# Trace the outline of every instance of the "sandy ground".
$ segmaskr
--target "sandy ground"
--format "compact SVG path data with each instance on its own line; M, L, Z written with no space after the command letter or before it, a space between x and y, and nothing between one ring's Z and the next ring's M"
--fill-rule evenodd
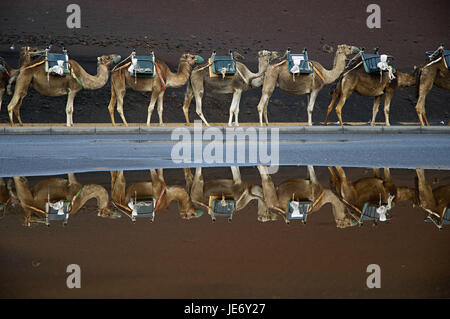
M294 222L288 226L283 222L261 223L256 220L256 202L237 213L230 224L224 219L219 219L213 224L207 214L196 220L187 221L180 219L175 203L157 217L152 225L143 219L132 225L129 219L112 220L99 218L94 213L95 201L90 201L84 209L70 219L66 228L56 224L48 228L41 226L26 228L22 226L18 216L8 215L0 222L0 297L17 298L288 298L450 298L450 257L448 227L439 232L433 224L423 222L424 214L408 202L399 203L395 209L395 218L388 223L374 227L368 222L362 228L336 229L329 204L312 215L307 225ZM71 289L66 288L66 266L74 263L80 265L82 289ZM368 264L378 264L381 268L381 289L368 289L366 285ZM283 167L272 179L277 183L293 176L306 177L306 167ZM391 171L396 185L414 186L414 171L397 169ZM81 183L98 182L109 189L110 178L108 172L77 175ZM449 184L450 176L447 171L427 171L427 178L434 186ZM232 176L228 168L210 168L204 170L205 180ZM164 170L167 184L184 184L182 169ZM241 168L244 181L259 183L260 179L255 168ZM130 171L125 173L128 183L149 179L148 172ZM348 176L353 180L371 175L371 169L347 169ZM329 174L326 168L320 167L315 169L322 184L328 185ZM40 178L29 178L33 185Z

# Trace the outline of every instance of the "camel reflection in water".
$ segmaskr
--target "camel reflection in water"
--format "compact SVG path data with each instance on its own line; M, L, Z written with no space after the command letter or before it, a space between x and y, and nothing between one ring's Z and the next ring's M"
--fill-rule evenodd
M445 185L439 186L433 189L426 179L424 169L416 169L417 179L417 183L416 187L418 195L417 201L420 208L425 211L426 215L425 221L431 221L440 229L446 224L450 224L450 185Z
M284 218L287 223L289 223L287 212L292 202L297 203L301 201L305 204L309 202L308 209L304 214L311 213L317 211L324 205L328 203L331 204L334 217L337 227L342 228L350 227L356 225L356 221L347 214L347 208L341 200L329 189L324 188L318 181L313 166L307 166L308 178L293 178L283 181L276 188L269 174L267 166L257 166L261 177L263 188L265 201L269 208L279 212ZM306 218L302 220L306 223Z
M61 201L70 201L70 205L69 214L71 215L80 210L87 201L93 198L97 198L98 208L98 216L112 218L116 218L121 216L116 215L110 206L109 194L104 187L96 184L89 184L83 185L78 182L74 174L68 173L68 179L60 178L47 178L40 181L31 188L26 177L14 176L15 192L10 188L10 194L16 198L23 210L23 224L30 227L32 223L43 223L46 212L46 204Z
M313 166L307 166L308 177L304 178L289 178L275 186L266 166L258 166L254 173L259 172L261 184L247 182L241 175L239 167L230 167L232 178L220 178L204 181L201 167L196 167L194 175L190 168L184 168L184 178L187 185L166 185L163 169L150 169L150 180L138 181L127 186L123 171L111 171L111 197L105 188L98 184L90 184L82 185L73 174L68 174L67 179L58 177L44 178L30 188L27 178L15 176L6 183L6 179L0 177L0 217L13 205L21 209L24 225L29 226L35 223L48 223L46 212L46 204L60 201L69 202L68 216L72 216L83 207L88 200L97 198L98 216L112 218L122 217L120 212L131 216L130 201L151 196L157 201L153 209L156 215L166 209L172 201L177 201L180 215L184 219L191 219L200 217L205 209L215 221L215 207L227 203L231 203L228 217L230 221L233 213L240 211L255 199L257 203L257 217L260 222L275 221L280 216L288 223L293 219L300 219L306 223L306 217L320 210L325 204L330 203L337 228L344 228L362 224L367 218L375 222L391 218L391 211L401 201L409 201L420 208L425 215L425 221L433 222L439 229L450 222L450 185L442 185L432 188L426 178L424 169L412 170L411 186L414 178L416 187L396 186L389 169L385 167L383 175L379 169L373 169L373 176L366 176L352 182L342 167L328 167L330 174L330 188L324 187L318 180ZM181 173L179 169L174 172ZM290 170L300 169L296 167Z
M122 212L129 215L133 211L128 206L134 197L134 199L154 197L157 200L153 210L155 214L166 209L170 204L174 200L178 202L180 212L180 216L184 219L190 219L200 217L202 213L197 211L192 203L189 195L183 186L175 185L166 185L163 174L163 169L150 169L151 181L143 181L134 183L126 187L126 181L123 171L111 171L111 196L113 201Z
M336 194L356 216L357 221L360 223L365 219L376 221L378 219L382 221L388 215L397 202L407 200L413 200L415 196L415 191L407 187L397 187L394 183L389 168L384 168L384 178L382 178L379 169L374 169L374 177L365 177L353 182L348 178L343 168L338 166L334 168L328 167L331 174L331 183L334 187ZM370 207L373 207L372 214L370 212Z
M276 220L277 216L270 212L264 200L264 196L261 186L248 183L242 180L239 167L231 165L232 179L216 179L205 182L203 178L201 167L197 167L194 176L189 168L184 169L185 174L186 184L192 200L197 206L205 208L211 213L212 208L210 199L215 197L219 200L226 197L232 199L235 212L239 211L246 207L252 200L257 200L258 204L258 220L263 222ZM232 213L228 219L231 221ZM214 221L214 215L212 215Z

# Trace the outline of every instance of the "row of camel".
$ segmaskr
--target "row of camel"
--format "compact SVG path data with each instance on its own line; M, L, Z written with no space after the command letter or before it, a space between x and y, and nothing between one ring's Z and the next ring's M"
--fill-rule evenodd
M123 171L111 171L111 196L103 186L95 184L82 185L73 174L68 174L68 178L45 178L30 188L27 178L16 176L7 183L0 177L0 202L4 215L10 204L21 208L24 226L30 226L43 220L42 212L47 201L67 200L72 201L71 215L77 213L88 200L97 198L98 216L109 218L117 218L122 216L115 208L118 204L125 207L133 196L141 197L150 196L158 197L159 204L155 208L156 215L167 209L172 201L177 202L180 215L183 219L193 219L202 215L202 211L210 207L209 196L231 196L235 201L236 212L242 210L253 200L257 200L257 217L260 222L275 221L280 217L289 224L286 212L291 198L297 198L313 202L311 213L317 212L323 205L330 204L337 228L346 228L361 224L360 217L365 203L379 201L393 206L402 201L410 201L421 208L428 216L433 215L442 221L446 209L450 203L450 184L432 188L427 180L423 169L416 169L416 188L395 185L389 169L385 167L383 177L379 169L374 169L373 176L365 177L352 182L342 167L328 167L331 174L330 188L324 187L318 180L313 166L307 166L307 178L290 178L276 185L269 174L267 166L257 166L262 185L249 183L243 180L238 167L231 167L232 179L223 178L204 181L201 167L196 168L194 173L188 168L184 168L185 185L165 185L163 169L150 170L151 179L127 185Z
M124 113L124 98L127 87L140 92L152 92L148 108L146 125L150 125L151 117L156 104L159 118L159 124L163 126L163 99L166 88L177 88L187 85L183 106L186 123L190 124L188 113L193 98L195 98L196 112L205 125L209 125L202 111L202 100L205 90L219 94L232 94L228 125L238 125L239 106L242 93L262 86L262 94L257 107L260 126L269 124L267 113L270 98L276 87L289 94L307 95L308 99L307 111L308 117L308 125L313 125L312 115L317 95L325 85L336 83L328 109L325 125L335 104L335 108L340 124L343 125L342 110L346 100L354 91L363 96L374 97L372 120L370 124L375 125L375 120L382 96L385 96L384 104L385 124L389 125L389 112L391 100L396 88L417 85L418 100L415 108L421 125L429 125L425 112L425 98L433 86L450 90L450 71L446 67L443 59L436 63L425 63L411 73L395 72L395 79L390 82L388 74L376 75L366 73L362 65L349 69L347 61L353 54L353 60L361 51L355 46L342 44L337 46L332 69L328 70L316 61L312 61L316 72L293 76L289 70L286 58L277 52L264 50L258 52L258 73L252 73L242 62L236 61L237 74L226 78L209 77L208 64L196 65L199 60L197 55L186 53L181 56L177 73L172 72L165 62L156 58L155 63L159 71L159 75L152 78L137 78L132 76L125 67L112 67L119 55L109 55L98 57L97 75L89 75L75 60L69 60L74 76L63 76L49 75L45 72L44 64L39 64L43 50L28 47L22 48L19 68L15 70L5 65L5 71L0 72L0 103L6 88L11 93L11 86L15 83L14 94L8 106L8 112L11 125L14 125L14 114L21 125L20 108L30 86L44 96L68 96L66 107L67 126L73 126L74 98L81 89L96 90L106 85L111 72L111 96L108 108L112 124L116 125L114 117L115 109L119 113L124 125L128 125ZM234 57L243 60L242 56L235 52ZM274 61L281 58L281 62Z

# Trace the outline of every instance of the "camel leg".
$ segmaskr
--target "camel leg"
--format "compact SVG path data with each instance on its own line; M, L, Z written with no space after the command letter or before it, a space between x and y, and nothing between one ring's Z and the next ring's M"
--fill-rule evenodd
M268 125L267 112L267 108L269 100L275 88L277 81L277 77L272 76L272 74L269 75L266 71L266 74L264 78L261 98L258 104L257 109L258 110L260 126L263 126L262 116L264 111L265 115L266 125Z
M338 103L336 107L336 113L338 117L340 125L343 126L342 114L342 110L344 105L347 98L348 97L344 94L342 94Z
M426 68L422 70L420 77L418 92L419 97L415 108L421 125L424 126L428 126L429 124L426 118L425 113L425 105L426 97L433 85L434 79L436 76L436 71L430 68Z
M314 107L315 101L317 97L319 91L317 90L315 90L311 92L309 98L309 103L307 108L308 116L308 125L311 126L312 126L312 114Z
M191 81L191 83L194 94L196 105L196 112L205 124L206 126L210 126L208 122L206 120L203 114L202 109L202 100L204 93L203 82L201 81L197 83Z
M162 126L164 125L163 120L163 105L164 91L160 91L162 92L158 95L157 105L157 109L159 118L159 125Z
M18 76L16 81L16 85L13 96L7 107L11 126L14 125L14 121L13 114L14 113L18 119L20 125L23 124L20 117L20 107L30 85L32 80L32 74L28 72L21 72Z
M111 96L110 101L108 107L109 112L111 120L113 126L117 126L116 125L114 117L114 109L117 102L117 99L114 87L114 85L115 84L111 83ZM111 81L113 82L113 80Z
M193 181L193 175L190 168L184 168L184 173L186 184L186 188L189 195L192 187Z
M202 170L201 166L196 168L191 188L191 192L190 193L192 201L201 202L203 201L204 187L204 182L202 174Z
M71 127L69 126L73 126L73 105L75 96L77 92L69 89L69 90L66 107L66 126Z
M238 120L239 106L242 90L235 90L233 94L232 102L230 107L230 111L229 118L228 126L232 126L232 123L233 115L235 116L236 126L239 126Z
M337 87L336 87L333 92L332 94L332 98L330 103L328 107L326 118L324 123L322 124L327 125L328 123L328 119L330 114L332 110L334 105L339 97L339 93ZM338 84L339 86L339 83Z
M117 100L117 110L125 126L129 126L125 118L123 108L123 102L126 91L125 83L125 79L121 82L115 82L114 84L115 96ZM114 105L112 107L114 110Z
M319 184L319 183L316 176L314 168L314 166L310 165L308 165L307 168L308 172L308 176L310 180L313 184Z
M232 176L233 174L233 180L234 184L242 184L242 181L239 168L238 166L231 166Z
M259 165L257 167L261 177L264 199L268 207L273 209L274 208L278 208L279 206L279 202L275 187L271 178L268 172L268 170L267 166L263 166ZM286 222L286 216L284 212L283 216Z
M155 104L158 98L160 92L158 92L155 90L153 90L152 93L150 101L148 108L148 114L146 126L150 126L150 121Z
M2 89L0 89L0 110L1 112L2 101L5 90L4 88Z
M19 101L14 109L14 113L16 116L18 120L20 126L24 125L23 124L23 123L21 119L20 110L24 97L20 97Z
M390 110L390 103L391 103L394 92L394 90L388 89L390 90L386 90L385 95L384 108L385 120L385 124L386 126L390 126L389 116Z
M379 105L381 100L381 94L380 96L376 96L373 103L373 110L372 117L371 126L375 126L376 117L379 109Z
M188 124L189 126L190 122L189 117L188 112L189 114L189 109L193 96L193 92L192 87L190 83L190 81L188 81L187 89L186 89L183 106L183 110L187 126Z

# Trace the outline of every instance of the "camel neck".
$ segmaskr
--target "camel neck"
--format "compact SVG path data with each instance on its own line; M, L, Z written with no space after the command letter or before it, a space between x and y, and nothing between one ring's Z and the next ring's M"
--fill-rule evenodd
M173 73L169 69L166 81L166 86L171 87L180 87L184 85L187 81L190 75L191 70L192 68L187 62L183 61L184 62L180 62L177 73Z

